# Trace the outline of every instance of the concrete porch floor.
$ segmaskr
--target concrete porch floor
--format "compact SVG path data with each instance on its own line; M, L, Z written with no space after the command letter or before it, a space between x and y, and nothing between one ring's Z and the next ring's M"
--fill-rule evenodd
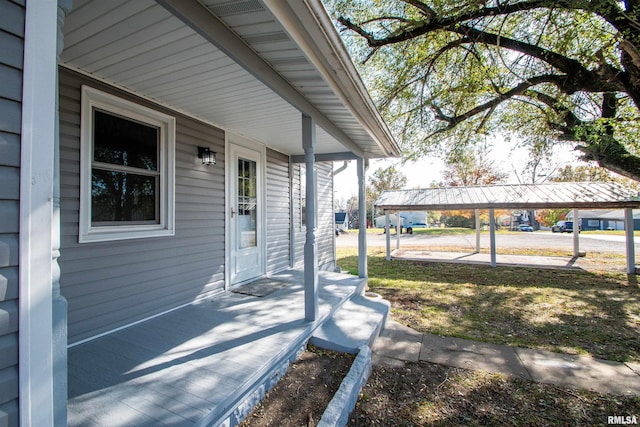
M394 249L391 253L392 259L398 259L414 261L431 262L438 262L470 264L480 264L491 265L491 255L487 253L467 252L451 252L409 249ZM579 259L581 258L553 256L519 255L501 254L496 254L496 264L501 265L522 266L552 268L580 268Z
M273 369L292 361L315 330L353 295L362 291L365 281L354 276L320 271L319 290L319 319L312 323L304 321L304 299L302 272L288 271L270 277L275 282L291 283L263 297L227 292L68 349L69 384L68 419L70 426L210 425L227 417L244 398L273 374Z

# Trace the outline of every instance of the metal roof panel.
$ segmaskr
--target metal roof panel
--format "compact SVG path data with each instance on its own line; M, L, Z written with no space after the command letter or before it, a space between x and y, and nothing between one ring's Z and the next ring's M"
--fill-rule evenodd
M431 188L412 190L396 190L383 192L374 205L379 208L390 210L429 210L511 208L525 209L540 208L603 208L640 207L640 198L637 192L616 183L578 182L559 182L557 183L531 184Z

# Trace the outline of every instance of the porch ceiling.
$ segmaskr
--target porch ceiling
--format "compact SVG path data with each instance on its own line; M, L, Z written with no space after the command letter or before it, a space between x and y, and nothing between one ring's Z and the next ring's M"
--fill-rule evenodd
M315 0L307 2L292 1L297 11L290 9L282 10L282 2L251 0L207 0L200 3L190 0L177 2L163 1L164 7L152 0L126 1L74 0L74 7L65 20L64 31L64 49L61 55L61 64L80 71L232 132L260 141L277 150L290 155L302 154L301 133L301 111L315 118L317 123L317 153L359 152L366 157L384 157L398 154L397 146L375 109L367 111L371 103L367 94L353 103L350 90L362 92L359 77L343 64L330 64L337 76L336 81L330 81L332 70L325 69L311 53L315 51L327 56L326 47L336 43L320 23L310 24L320 2ZM194 23L192 17L205 19L204 25L214 29L223 23L241 43L258 55L257 68L242 66L233 58L217 47L200 24ZM260 77L259 70L266 65L293 91L291 97ZM289 18L310 28L303 34L291 34ZM191 17L175 12L173 4L180 10L186 4L195 15ZM344 83L341 72L354 80ZM306 15L299 19L300 7Z

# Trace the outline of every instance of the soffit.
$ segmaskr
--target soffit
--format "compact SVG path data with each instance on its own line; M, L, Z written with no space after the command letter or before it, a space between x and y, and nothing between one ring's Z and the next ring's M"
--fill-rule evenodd
M61 63L155 101L166 106L221 127L228 131L254 139L286 154L302 154L301 133L301 113L289 103L156 2L149 0L112 0L107 2L98 0L76 0L64 26L64 49L61 55ZM370 157L379 157L385 155L373 138L348 110L273 17L257 0L210 1L202 3L238 35L256 52ZM317 127L317 153L345 152L345 147L326 131Z
M563 182L559 183L508 185L434 188L410 190L384 191L375 204L379 208L389 210L443 210L486 209L490 208L509 209L564 208L602 209L607 208L640 208L640 199L637 192L614 183L578 182Z

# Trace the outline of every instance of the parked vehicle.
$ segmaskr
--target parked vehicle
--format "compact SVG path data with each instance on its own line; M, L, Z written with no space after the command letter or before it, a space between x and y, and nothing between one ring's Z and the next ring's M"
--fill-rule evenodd
M532 232L534 231L532 226L530 225L522 224L517 226L518 231L527 232Z
M574 228L573 221L559 221L554 225L553 225L551 229L553 233L558 233L556 232L564 233L562 232L572 233Z

